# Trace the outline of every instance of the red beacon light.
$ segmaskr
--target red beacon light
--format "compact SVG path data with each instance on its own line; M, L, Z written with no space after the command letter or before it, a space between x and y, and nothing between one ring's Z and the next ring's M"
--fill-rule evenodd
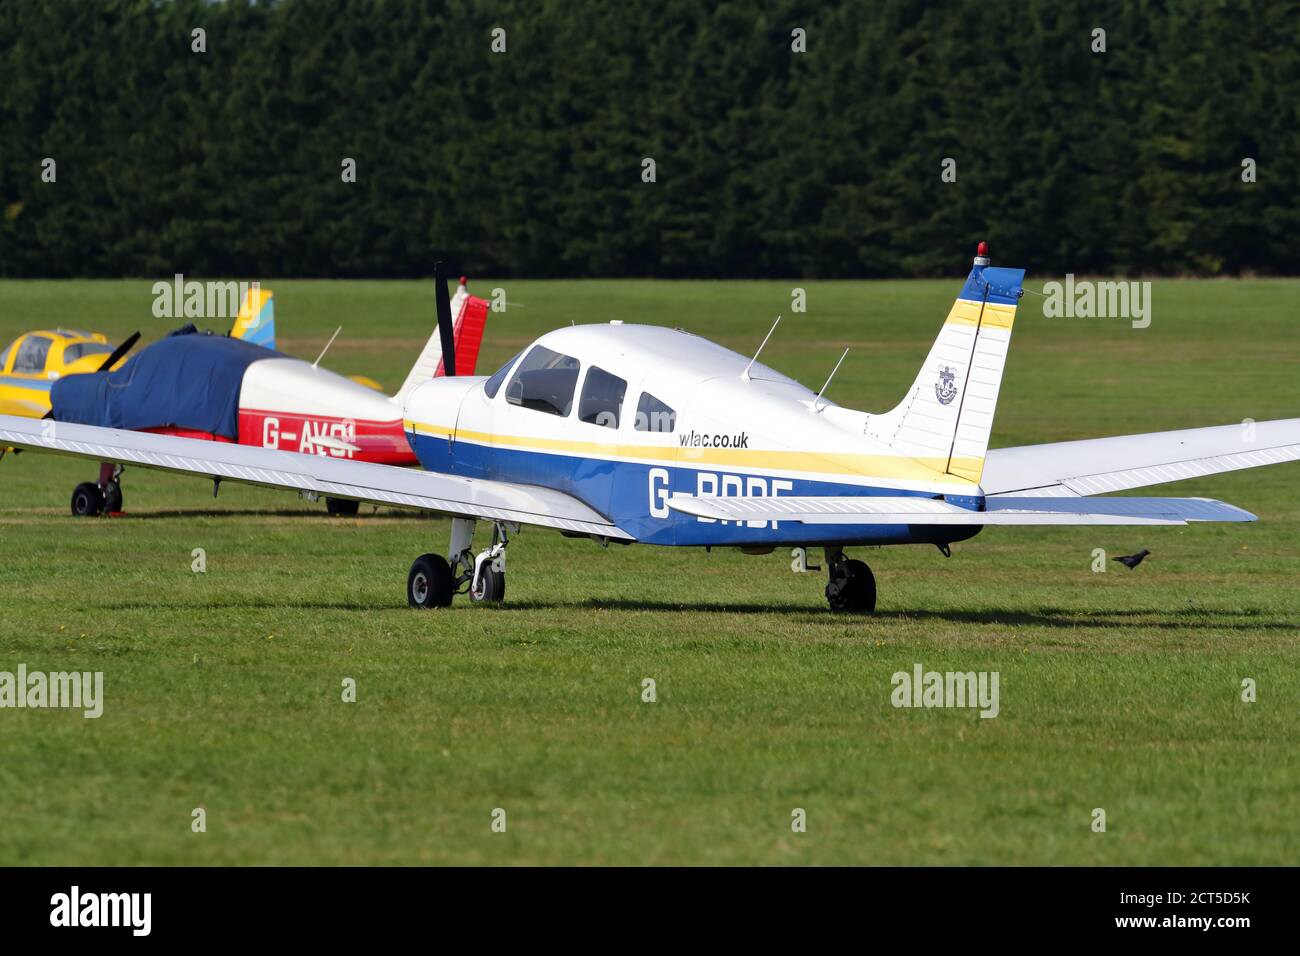
M974 266L988 266L990 263L988 248L988 243L985 241L980 241L977 246L977 255L974 260Z

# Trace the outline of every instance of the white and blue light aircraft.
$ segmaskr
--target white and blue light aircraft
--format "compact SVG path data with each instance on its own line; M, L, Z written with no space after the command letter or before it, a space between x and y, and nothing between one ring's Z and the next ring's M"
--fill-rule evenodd
M1182 525L1192 521L1254 521L1252 514L1213 499L1100 497L1109 493L1300 458L1300 419L989 450L989 441L1024 272L990 266L985 244L914 382L894 409L879 415L850 410L752 359L679 329L620 323L566 327L545 334L492 375L434 377L406 393L403 429L424 470L145 433L0 416L0 444L212 478L246 483L444 514L453 518L448 553L418 556L408 574L408 604L418 608L446 607L459 592L478 602L504 599L506 547L523 524L608 542L771 551L776 548L823 548L829 579L825 592L833 610L872 611L876 601L875 580L866 564L845 555L854 546L926 543L942 551L992 525ZM439 321L448 368L456 368L446 284L437 270ZM475 552L473 540L477 522L491 524L491 542Z

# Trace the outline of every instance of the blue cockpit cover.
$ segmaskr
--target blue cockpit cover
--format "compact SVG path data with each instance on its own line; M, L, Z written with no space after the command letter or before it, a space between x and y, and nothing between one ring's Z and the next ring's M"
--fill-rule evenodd
M52 417L57 421L134 430L163 427L176 427L201 431L238 440L238 409L242 380L247 367L255 361L284 356L278 352L237 339L201 333L181 333L150 344L115 371L69 375L55 381L51 389Z

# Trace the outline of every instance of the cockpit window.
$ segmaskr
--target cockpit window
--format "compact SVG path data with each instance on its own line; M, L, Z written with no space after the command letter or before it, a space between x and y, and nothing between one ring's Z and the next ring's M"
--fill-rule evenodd
M16 355L13 372L38 373L44 370L48 353L53 341L48 337L36 335L30 335L25 338L20 346Z
M7 368L9 357L13 349L13 344L11 343L0 356L0 372L3 372Z
M87 355L109 354L113 351L113 347L107 344L91 342L82 342L66 346L64 350L64 363L71 363Z
M621 410L627 387L627 381L592 365L587 372L579 404L579 417L581 421L612 428L618 428Z
M648 392L643 392L639 401L635 421L635 431L670 433L675 429L676 414L675 410Z
M496 372L492 375L484 385L484 390L486 395L490 399L495 397L504 381L507 374L514 364L523 353L521 352L516 354L510 359Z
M506 401L513 405L561 416L568 416L572 408L580 364L577 359L537 345L528 354L515 371L506 389Z

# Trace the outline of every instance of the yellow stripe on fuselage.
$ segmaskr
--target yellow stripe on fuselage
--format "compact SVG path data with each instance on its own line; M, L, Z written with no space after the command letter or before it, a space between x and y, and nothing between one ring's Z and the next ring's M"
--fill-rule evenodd
M930 481L951 484L974 484L956 476L942 473L948 462L947 458L915 459L902 456L806 451L782 451L755 449L706 448L593 442L525 436L507 436L457 429L455 439L493 447L524 449L608 460L649 460L691 467L731 467L767 471L783 471L907 481ZM403 422L406 430L441 438L450 438L451 430L442 426L407 420ZM963 468L979 472L983 462L962 460Z
M48 390L35 388L26 388L20 385L10 384L0 384L0 414L9 414L25 417L41 417L51 409L50 394Z

